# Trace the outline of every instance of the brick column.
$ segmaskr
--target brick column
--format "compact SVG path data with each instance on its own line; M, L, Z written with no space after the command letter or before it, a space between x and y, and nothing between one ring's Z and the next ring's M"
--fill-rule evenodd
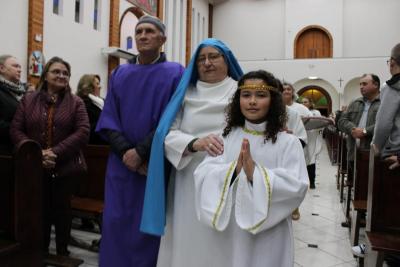
M110 14L109 35L109 46L119 47L120 45L120 34L119 13L119 6L120 0L110 0ZM111 74L112 70L118 66L119 64L119 58L109 56L108 61L108 69L109 75Z
M29 59L32 52L37 50L43 52L43 31L44 9L44 0L29 0L29 4L28 27L28 60L27 64L29 67ZM29 68L28 73L27 81L36 85L39 80L39 77L31 76L29 74ZM41 41L35 41L35 36L41 36Z

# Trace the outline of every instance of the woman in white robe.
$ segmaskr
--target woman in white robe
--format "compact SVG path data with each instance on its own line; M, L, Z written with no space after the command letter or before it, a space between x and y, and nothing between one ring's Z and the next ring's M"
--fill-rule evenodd
M227 125L223 133L224 153L216 157L207 156L195 171L196 212L200 221L214 231L214 237L221 246L218 250L218 254L212 253L207 257L213 257L208 266L229 267L267 267L271 266L288 267L294 265L294 250L291 212L300 205L306 193L308 185L306 170L302 147L297 137L282 131L285 125L285 107L282 101L281 94L277 91L274 76L264 71L257 71L245 74L239 82L239 88L228 108ZM210 248L214 248L214 244L210 244Z
M320 129L307 130L307 135L308 143L306 147L306 151L305 155L307 167L310 183L310 189L315 189L316 165L316 160L322 148L322 137L320 133ZM317 110L313 108L313 104L311 99L307 97L303 97L302 100L303 105L310 110L311 116L321 117L321 113Z
M221 262L211 260L219 255L219 248L224 246L224 242L215 236L214 231L198 221L195 210L194 185L193 172L206 155L215 156L223 152L222 138L218 137L224 127L224 110L237 88L237 80L242 75L242 71L228 48L220 41L213 39L207 39L199 47L193 57L191 64L183 76L190 74L191 83L186 91L181 108L165 139L165 155L174 167L171 176L169 187L167 209L166 230L161 242L157 267L197 267L212 266L219 267ZM191 71L190 66L196 68ZM213 143L213 147L208 146Z

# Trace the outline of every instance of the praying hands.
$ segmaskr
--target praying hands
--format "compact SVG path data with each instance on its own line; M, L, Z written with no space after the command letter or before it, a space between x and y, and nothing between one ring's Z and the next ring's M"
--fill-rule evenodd
M243 167L243 169L249 182L253 182L253 176L255 167L255 163L252 158L250 150L250 145L248 139L243 139L241 147L241 149L236 167L236 173L239 174Z

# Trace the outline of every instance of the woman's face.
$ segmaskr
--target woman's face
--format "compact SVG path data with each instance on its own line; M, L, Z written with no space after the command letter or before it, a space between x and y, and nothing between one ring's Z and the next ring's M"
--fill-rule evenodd
M96 76L94 79L94 95L99 96L100 96L100 94L101 88L99 79Z
M271 104L271 96L269 90L263 89L241 89L240 94L240 108L242 113L247 120L253 123L261 123L265 121L269 108ZM249 79L244 81L244 85L268 85L261 79Z
M64 64L57 62L55 62L50 66L48 71L46 74L46 78L48 90L55 92L61 91L67 87L69 82L70 74L67 68Z
M311 105L309 100L307 98L303 98L302 100L302 104L308 108L309 110L311 106Z
M293 100L293 95L294 93L292 89L289 85L284 85L283 88L282 96L285 103L288 104L292 102Z
M210 46L206 47L203 47L200 51L196 60L197 67L199 75L199 80L204 82L211 83L215 83L219 82L223 80L227 77L228 73L228 67L225 62L224 57L216 48Z

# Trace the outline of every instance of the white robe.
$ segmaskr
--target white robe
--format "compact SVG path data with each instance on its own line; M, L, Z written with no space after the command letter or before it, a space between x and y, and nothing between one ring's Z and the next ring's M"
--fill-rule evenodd
M322 137L320 133L320 129L314 129L312 130L308 130L307 132L307 136L308 142L306 148L305 146L306 151L305 156L307 165L315 164L316 163L316 159L320 152L321 152L322 146ZM312 116L316 116L321 117L321 113L317 110L315 109L310 111L312 115Z
M195 169L206 156L206 152L183 154L188 144L193 138L206 136L211 133L220 134L224 128L225 122L224 110L237 88L237 82L229 78L217 84L209 84L199 81L196 87L188 87L183 105L165 140L165 146L166 156L176 169L172 174L168 193L167 216L166 232L161 241L157 267L204 267L221 266L211 260L218 256L218 247L225 244L215 237L214 231L198 221L195 210L193 173Z
M306 145L308 142L307 137L307 133L300 115L297 111L292 108L288 106L286 106L286 110L288 118L287 125L288 130L291 130L293 134L303 141L304 141Z
M236 127L224 140L225 151L223 155L216 157L207 156L195 171L194 176L195 180L196 210L199 220L213 231L216 238L223 240L223 246L215 248L213 243L209 243L210 250L216 249L219 255L215 255L211 265L186 265L189 266L247 267L288 267L294 265L294 244L291 217L292 211L300 205L304 198L308 187L307 172L301 145L296 136L282 132L278 133L277 141L274 145L270 140L266 142L264 136L247 131ZM253 176L253 186L249 183L243 170L235 178L234 173L243 138L248 138L250 145L251 155L256 164ZM246 121L246 129L257 131L265 130L265 124L254 125ZM231 186L231 179L235 180ZM196 245L196 239L192 240Z
M298 112L301 117L305 117L312 116L312 114L310 110L305 106L302 104L295 102L293 102L289 107Z

